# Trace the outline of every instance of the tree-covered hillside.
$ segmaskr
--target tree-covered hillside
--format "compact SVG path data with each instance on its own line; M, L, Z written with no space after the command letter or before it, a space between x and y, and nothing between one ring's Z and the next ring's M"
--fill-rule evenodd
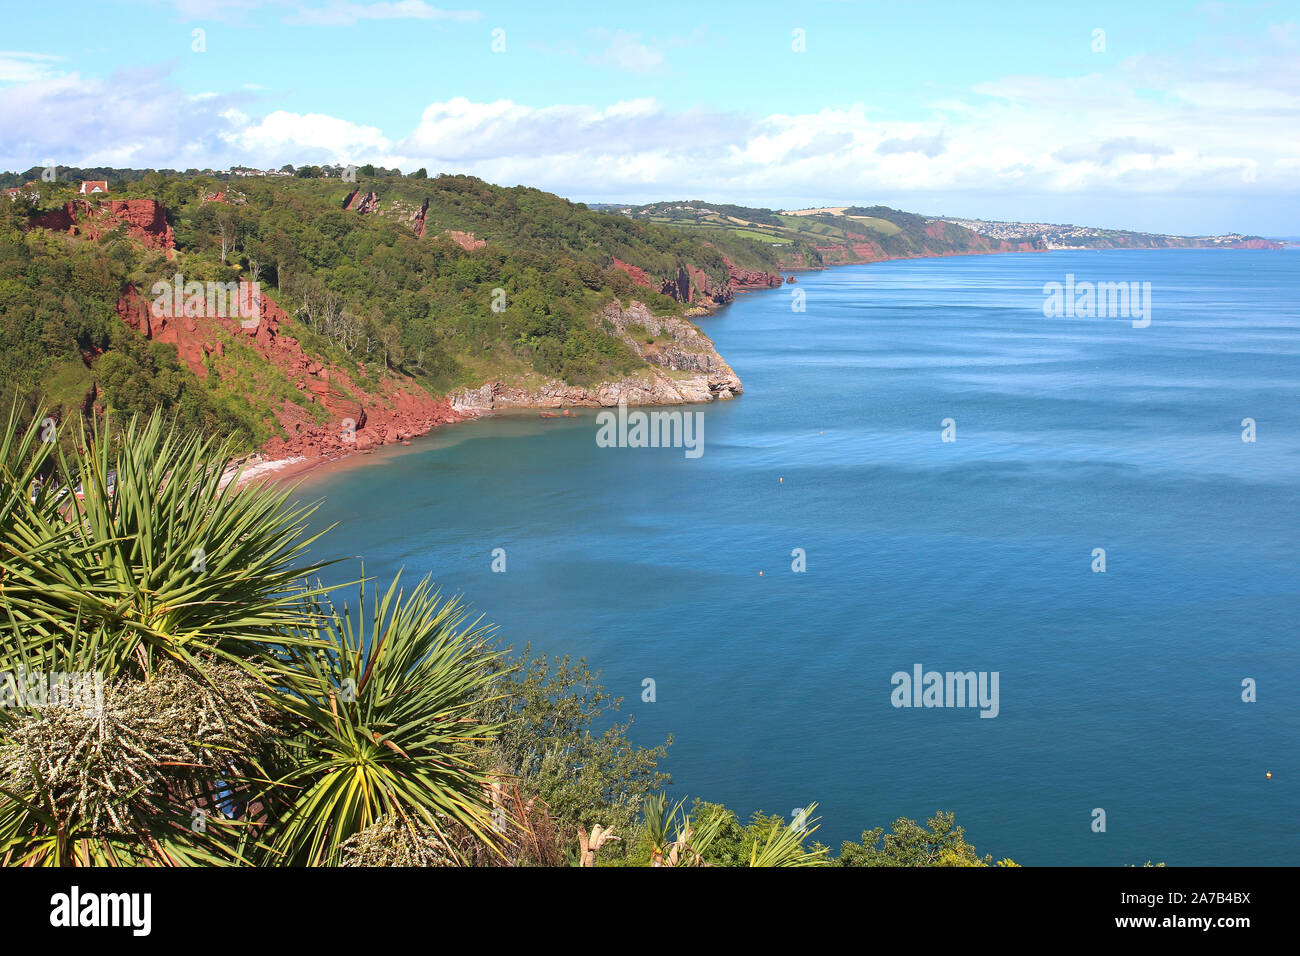
M464 175L419 179L394 175L359 175L356 182L300 176L228 178L135 173L111 178L108 196L80 197L76 172L63 171L55 184L39 181L0 207L0 383L33 403L41 394L64 412L78 405L123 411L163 409L208 432L236 433L250 446L264 442L278 427L269 406L281 401L309 402L288 376L234 337L219 346L205 340L201 369L123 321L120 301L132 289L147 301L154 284L181 274L186 282L258 282L262 292L291 318L280 333L296 339L304 352L368 387L382 378L402 378L434 393L491 380L520 381L535 375L581 385L631 374L647 366L643 358L603 324L598 313L613 300L645 302L657 314L680 314L685 306L659 290L687 264L725 284L728 268L717 249L675 230L603 214L534 189L497 187ZM137 218L160 202L159 224L135 228Z

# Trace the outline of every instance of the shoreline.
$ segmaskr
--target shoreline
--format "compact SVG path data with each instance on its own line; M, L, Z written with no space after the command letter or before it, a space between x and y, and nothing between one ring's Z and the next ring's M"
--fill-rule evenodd
M315 457L299 456L279 459L269 458L263 452L255 452L235 464L239 467L237 487L259 482L274 486L285 482L298 483L311 476L320 477L322 472L332 472L342 466L358 466L372 460L385 449L395 451L411 445L441 427L477 420L486 416L466 413L456 421L430 423L427 428L414 433L408 438L398 441L338 454L329 454Z
M284 459L268 459L256 452L230 467L241 467L237 488L256 481L276 485L287 482L296 484L317 479L352 468L378 463L406 452L438 430L451 426L471 423L490 418L518 417L531 420L536 417L561 421L572 421L583 416L574 408L569 416L537 414L538 408L521 407L515 408L485 410L477 413L464 412L459 420L447 422L436 422L426 429L398 442L387 443L342 454L328 455L314 458L301 456ZM248 464L254 457L258 460Z
M573 416L562 416L545 413L556 406L537 404L495 409L456 408L458 418L452 421L436 420L396 442L384 443L339 454L329 454L317 457L297 456L286 458L270 458L261 450L230 463L240 467L237 487L260 481L270 484L301 482L310 476L323 477L322 472L332 473L343 466L355 467L375 459L376 453L388 448L395 453L419 439L428 437L435 429L498 415L537 412L541 418L577 417L576 407ZM796 266L782 270L785 274L827 272L835 268L873 265L884 262L978 256L1032 255L1056 252L1094 251L1103 252L1184 250L1217 252L1236 251L1241 247L1216 248L1212 247L1177 246L1164 248L1144 247L1101 249L1085 248L946 252L932 255L895 256L854 262L831 263L820 266ZM775 291L786 288L787 281L778 286L742 287L734 290L732 301L693 308L703 308L706 314L695 318L712 318L733 304L736 296ZM676 404L709 404L685 401Z

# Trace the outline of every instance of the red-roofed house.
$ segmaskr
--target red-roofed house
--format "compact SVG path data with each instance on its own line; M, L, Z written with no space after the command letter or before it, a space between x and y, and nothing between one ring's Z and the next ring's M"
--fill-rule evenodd
M86 195L99 194L108 192L108 185L106 181L82 181L79 193Z
M26 195L34 199L39 199L40 194L34 182L29 182L20 187L11 187L6 190L7 194L11 201L15 201L19 196Z

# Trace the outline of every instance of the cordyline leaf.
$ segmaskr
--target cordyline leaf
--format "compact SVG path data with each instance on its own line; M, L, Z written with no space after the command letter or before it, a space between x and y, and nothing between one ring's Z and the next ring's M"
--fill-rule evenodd
M58 789L68 781L20 772L22 761L9 763L24 786L0 791L0 857L23 865L97 865L338 864L345 841L389 818L399 820L419 837L420 859L455 860L469 841L496 847L480 760L484 742L498 729L474 716L503 668L485 646L488 631L424 580L406 597L396 581L376 601L362 576L356 612L329 602L330 587L308 583L323 564L307 562L310 508L290 505L291 492L257 484L237 488L227 467L231 446L180 432L157 417L79 427L75 450L66 453L40 418L23 426L15 405L0 440L0 670L97 672L106 680L146 687L178 667L219 696L223 688L246 685L219 668L234 666L250 678L276 732L264 755L206 736L153 736L147 713L138 725L119 719L124 775L109 775L93 806ZM191 798L232 800L257 816L228 822L214 814L204 833L191 832L184 814ZM19 740L23 717L0 710L0 755ZM61 775L68 770L30 735L20 740Z
M486 843L492 843L490 810L484 790L488 779L475 765L476 745L495 730L471 717L476 702L492 679L486 663L494 658L484 647L487 630L466 622L467 613L457 600L444 600L426 578L406 597L400 589L400 574L377 603L369 601L363 578L357 613L335 610L323 630L332 647L323 654L306 645L287 649L294 664L283 673L289 709L300 719L302 758L279 783L298 790L292 805L272 829L271 844L284 859L315 865L341 863L344 841L392 814L417 821L422 830L444 840L452 857L450 830L461 827Z
M13 415L0 449L0 596L9 614L29 635L29 643L69 641L85 627L102 634L96 664L107 678L125 672L145 676L167 659L193 664L201 656L236 660L307 639L317 622L314 600L328 589L307 586L305 578L323 565L301 563L318 535L307 537L304 528L314 508L288 506L290 491L257 484L238 488L225 468L232 446L181 433L158 418L133 419L118 433L106 425L81 426L76 450L68 457L55 441L39 441L33 427L19 433ZM34 475L44 469L45 477L33 495Z

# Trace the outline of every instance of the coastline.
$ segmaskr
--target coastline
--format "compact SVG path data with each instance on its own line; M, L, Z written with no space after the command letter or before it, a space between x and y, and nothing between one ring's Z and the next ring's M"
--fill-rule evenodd
M385 457L383 451L395 452L419 439L427 437L433 430L441 426L476 420L484 416L467 414L455 421L431 421L427 426L410 433L410 437L391 443L387 443L340 453L280 458L269 457L263 452L255 452L231 465L238 470L237 488L257 482L270 484L297 483L310 477L317 478L349 466L353 467Z
M302 456L278 459L255 453L234 461L227 467L231 478L238 472L238 488L256 481L269 484L296 483L319 479L352 468L381 464L389 458L402 454L432 436L433 432L448 426L471 423L491 418L542 419L560 421L572 421L585 416L575 407L567 415L547 413L544 408L515 407L489 410L474 414L464 414L459 420L434 422L426 429L397 442L387 443L340 454L329 454L312 457Z
M317 455L270 456L265 449L251 454L240 461L239 486L258 481L270 483L298 482L387 457L377 453L386 448L393 454L440 427L506 414L536 411L541 418L575 418L579 407L613 407L608 397L636 380L630 378L614 383L607 382L593 388L555 383L564 394L557 395L554 388L544 397L530 399L527 390L501 382L487 382L475 389L465 386L448 393L443 399L451 404L454 416L439 414L408 429L395 441L380 441L356 447L349 451L337 449ZM934 258L1081 251L1066 249L1009 249L997 250L948 251L929 255L891 256L848 262L832 262L817 266L793 266L782 269L790 279L774 285L744 285L734 288L732 299L721 303L697 304L690 307L704 312L684 320L690 324L696 318L712 317L733 303L735 295L774 291L786 287L795 273L825 272L838 267L871 265L881 262ZM452 398L477 393L497 393L502 391L514 392L509 403L499 407L460 404ZM705 404L733 396L729 390L724 396L715 397L704 394L694 398L680 398L675 401L650 401L643 404L670 405ZM1186 246L1186 250L1219 252L1232 251L1240 247L1221 248ZM1092 251L1158 251L1147 247L1121 248ZM547 410L573 408L558 415ZM737 378L734 395L742 392ZM723 367L735 378L724 361Z

